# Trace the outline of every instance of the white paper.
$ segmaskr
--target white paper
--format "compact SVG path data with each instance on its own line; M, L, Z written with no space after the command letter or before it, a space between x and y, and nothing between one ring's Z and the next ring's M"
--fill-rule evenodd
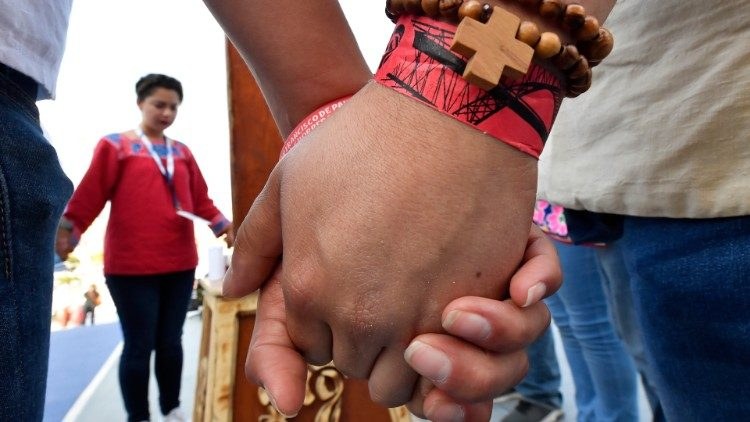
M208 225L210 225L210 221L209 221L198 216L192 213L182 210L177 210L176 213L180 216L201 224Z

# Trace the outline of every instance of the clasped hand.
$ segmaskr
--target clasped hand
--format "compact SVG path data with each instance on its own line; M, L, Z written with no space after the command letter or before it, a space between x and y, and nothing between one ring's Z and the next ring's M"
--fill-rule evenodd
M306 362L320 365L332 362L345 376L368 379L371 398L382 405L397 406L408 402L415 413L443 420L442 412L460 411L465 416L487 414L491 398L521 379L527 365L522 351L549 323L549 314L542 304L525 308L491 299L512 298L520 305L538 301L545 290L555 289L559 282L552 248L538 235L528 235L536 178L536 160L382 86L368 84L348 104L279 162L238 231L232 263L224 284L225 296L242 296L264 286L246 368L249 378L265 386L278 410L293 415L303 403ZM455 376L471 376L470 384Z

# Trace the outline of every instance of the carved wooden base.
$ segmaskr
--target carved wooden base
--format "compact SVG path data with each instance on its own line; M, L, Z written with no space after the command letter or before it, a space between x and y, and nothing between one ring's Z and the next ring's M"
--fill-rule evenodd
M258 297L254 295L238 300L223 299L217 291L212 291L204 283L203 330L202 334L193 421L250 421L273 422L288 420L273 408L264 390L246 380L244 376L244 365L254 323ZM290 420L299 421L332 422L343 421L410 422L410 415L405 407L389 409L376 404L370 400L366 381L345 379L333 366L311 367L308 371L307 387L304 405L298 415Z

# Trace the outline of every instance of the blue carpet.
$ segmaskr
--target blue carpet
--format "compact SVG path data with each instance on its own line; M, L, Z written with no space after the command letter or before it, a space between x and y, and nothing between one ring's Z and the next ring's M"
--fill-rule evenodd
M51 333L50 357L44 417L44 421L56 422L62 420L79 396L89 384L121 340L121 333L119 323L113 323L91 326L85 326Z

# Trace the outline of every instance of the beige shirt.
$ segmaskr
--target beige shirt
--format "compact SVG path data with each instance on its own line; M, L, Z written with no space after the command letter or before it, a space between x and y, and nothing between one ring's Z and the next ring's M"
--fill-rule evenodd
M638 216L692 218L750 215L750 0L727 0L708 2L701 0L619 0L605 26L611 29L615 38L615 50L593 72L593 87L577 99L564 101L540 162L539 197L570 208Z
M0 62L36 80L40 85L39 99L54 98L57 78L63 54L72 0L0 0Z

